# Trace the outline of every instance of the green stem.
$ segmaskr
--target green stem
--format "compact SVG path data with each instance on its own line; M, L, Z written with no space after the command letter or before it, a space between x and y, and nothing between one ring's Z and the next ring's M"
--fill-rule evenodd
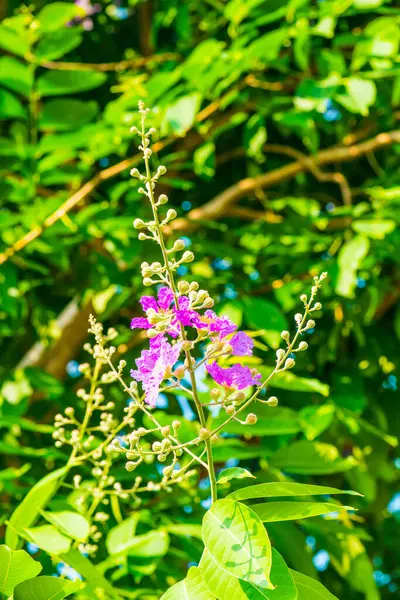
M144 154L144 160L146 172L146 180L148 184L148 195L151 205L158 236L158 241L160 246L169 280L170 286L174 296L174 302L177 309L179 309L179 297L174 278L173 270L170 265L164 238L152 187L152 180L149 159L145 151ZM198 396L197 388L190 351L185 351L185 353L193 395L200 422L202 428L207 429L207 422L205 416L204 411ZM212 450L210 436L204 440L207 452L208 472L210 481L212 504L217 500L217 488ZM142 131L141 133L143 148L145 148L145 115L142 115ZM181 323L180 325L181 335L183 342L187 341L185 329Z

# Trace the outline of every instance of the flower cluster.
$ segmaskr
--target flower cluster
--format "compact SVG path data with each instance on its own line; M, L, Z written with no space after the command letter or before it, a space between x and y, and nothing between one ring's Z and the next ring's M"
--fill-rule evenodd
M219 317L214 311L207 309L202 315L199 309L211 304L208 294L203 290L197 291L193 289L188 295L178 292L176 304L171 288L161 287L158 291L157 299L150 296L143 296L140 302L147 317L137 317L131 320L131 329L142 328L148 331L150 339L150 349L143 351L141 357L136 361L137 369L131 371L132 378L143 383L146 402L154 406L163 378L171 379L173 374L172 370L180 355L184 344L182 337L182 328L189 328L196 336L195 341L210 340L202 358L207 357L206 369L216 383L232 390L243 390L254 385L260 385L261 375L238 363L226 368L219 366L215 359L216 356L250 356L255 342L245 333L237 330L237 326L226 316ZM166 339L166 334L172 337L182 339L172 346Z

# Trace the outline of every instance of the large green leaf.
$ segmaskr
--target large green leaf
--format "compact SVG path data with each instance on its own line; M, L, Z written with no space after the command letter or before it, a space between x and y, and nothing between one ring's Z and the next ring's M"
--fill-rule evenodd
M0 120L25 118L26 116L26 111L24 107L20 101L10 92L4 89L0 89Z
M252 473L246 469L238 467L232 467L223 470L218 474L218 478L217 483L221 484L229 482L233 479L254 478L254 475L250 474Z
M271 502L252 505L252 509L259 517L264 522L273 522L302 519L335 512L342 510L353 510L352 507L343 506L332 503L308 502Z
M134 537L137 525L140 518L140 512L136 512L111 529L107 535L106 544L108 551L111 555L122 553L129 549L129 547Z
M48 71L39 77L37 83L37 91L42 96L54 96L68 94L74 94L96 88L100 86L107 80L107 76L103 73L94 71L85 72L79 71Z
M329 397L329 386L325 383L313 378L301 377L290 371L285 371L276 374L269 383L270 387L281 389L289 390L293 392L314 392L322 395L325 397ZM275 368L271 366L261 366L258 371L262 373L263 378L267 378Z
M335 596L330 593L322 584L312 578L290 569L290 573L292 574L295 584L298 590L298 595L297 600L338 600Z
M43 525L35 528L28 528L25 530L30 540L40 548L51 555L56 554L67 553L70 548L72 540L68 537L59 532L57 528L52 525Z
M227 497L236 500L242 500L262 498L273 497L315 496L318 495L333 495L340 494L361 495L356 492L347 490L345 491L331 487L308 484L304 484L293 482L269 482L253 485L233 492Z
M81 32L79 30L70 28L64 28L59 30L50 32L44 35L39 41L35 49L36 56L39 61L44 60L55 60L60 58L81 44L82 38Z
M220 600L296 600L297 596L297 591L292 577L289 572L289 570L279 553L274 549L272 549L272 558L271 581L276 589L263 589L233 576L218 565L207 550L201 559L200 568L207 586L214 595Z
M245 297L243 301L246 308L246 318L248 323L252 328L264 331L263 336L269 345L276 349L280 344L281 340L280 333L288 328L288 324L286 318L277 305L261 298Z
M204 581L202 571L196 567L191 567L185 579L177 583L164 594L160 600L213 600L216 598L210 592Z
M49 576L42 576L20 583L16 588L14 594L14 600L62 600L82 587L81 581L75 582L69 581Z
M12 594L15 587L20 583L26 580L37 576L42 569L42 565L30 557L28 553L23 550L12 550L4 545L0 545L0 600L7 600Z
M60 512L44 512L42 513L44 517L64 534L78 541L86 541L89 535L90 525L84 516L76 512L68 511L64 511Z
M28 97L32 84L32 73L26 65L13 57L8 56L0 57L0 63L1 85L13 91ZM1 29L0 34L1 36Z
M313 405L304 407L300 412L300 421L305 437L309 440L313 440L317 437L331 425L335 414L335 409L334 405L325 404L321 406L313 406Z
M5 50L19 56L23 57L29 50L29 42L25 39L10 27L9 28L5 22L0 25L0 47Z
M38 482L27 494L14 511L9 520L9 524L6 531L6 535L5 539L6 543L10 548L15 549L18 543L18 535L15 530L21 530L30 527L34 522L53 495L57 489L59 484L59 480L67 473L67 467L63 467L47 475Z
M320 475L347 471L352 468L357 464L353 457L342 458L336 446L329 444L304 440L295 442L278 450L270 459L271 465L291 473L302 474Z
M48 101L44 106L39 121L39 125L41 129L45 130L64 131L73 129L77 129L89 123L97 113L98 109L97 103L93 101L86 102L76 99L58 99Z
M370 245L369 239L362 235L357 235L351 240L345 243L341 249L338 256L338 263L339 271L336 286L336 292L341 296L348 298L353 298L357 279L357 272L369 251Z
M75 3L65 2L53 2L44 6L37 16L39 24L41 30L47 32L54 31L63 27L71 20L78 15L78 7Z
M192 125L200 105L201 99L199 94L195 93L181 98L174 104L168 108L165 117L165 122L172 131L177 135L184 135L186 132Z
M212 557L221 568L233 575L264 589L273 589L270 579L270 574L272 561L271 552L271 545L266 531L257 515L247 506L232 500L225 499L217 501L204 516L203 523L203 540L207 549Z
M105 590L106 593L116 600L120 600L120 596L115 591L113 587L109 582L89 559L84 556L76 549L72 548L67 553L60 555L60 559L64 561L73 568L87 581L95 588L97 587Z

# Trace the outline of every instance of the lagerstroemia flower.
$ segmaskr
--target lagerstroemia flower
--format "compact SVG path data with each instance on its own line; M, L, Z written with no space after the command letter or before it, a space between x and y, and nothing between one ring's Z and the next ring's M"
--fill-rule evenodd
M165 377L168 370L171 370L177 361L181 350L181 343L177 343L172 346L163 336L157 336L156 339L151 340L150 349L142 351L140 358L136 360L137 370L131 370L131 376L137 381L142 382L143 389L145 393L145 401L150 405L155 406L161 384Z
M245 389L254 385L260 385L261 381L261 374L253 375L249 367L239 364L235 364L228 368L224 368L220 366L215 362L206 365L206 369L213 379L219 384L225 387L231 388L234 387L240 390Z

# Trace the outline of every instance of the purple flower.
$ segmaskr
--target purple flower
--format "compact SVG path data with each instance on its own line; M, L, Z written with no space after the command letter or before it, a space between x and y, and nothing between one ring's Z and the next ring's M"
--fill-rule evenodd
M174 302L174 295L170 288L166 287L161 287L158 292L157 299L151 296L143 296L140 301L143 309L148 317L153 313L162 314L171 316L171 320L166 331L170 336L175 338L179 335L180 329L180 323L184 326L193 326L192 321L197 315L195 311L189 308L190 301L188 297L182 296L178 298L179 309L176 309ZM131 322L131 329L140 328L149 330L152 326L148 318L140 317L134 317Z
M260 385L261 381L261 374L253 375L249 367L238 364L235 364L228 368L221 367L215 362L206 365L206 369L213 379L219 384L225 387L231 388L234 387L240 390L245 389L254 385Z
M202 329L207 328L210 333L220 333L221 338L234 332L238 328L227 316L218 317L214 311L210 310L206 310L203 316L195 314L192 320L193 325L198 329Z
M137 370L131 370L131 377L139 382L142 382L143 389L145 393L145 401L150 405L155 406L159 391L160 386L166 375L167 371L171 370L178 359L181 349L181 344L178 343L173 346L162 336L158 336L150 341L150 349L142 351L141 356L136 360Z
M254 342L245 332L239 331L228 341L231 346L233 355L238 356L243 356L247 355L248 356L252 355L252 350L254 346Z

